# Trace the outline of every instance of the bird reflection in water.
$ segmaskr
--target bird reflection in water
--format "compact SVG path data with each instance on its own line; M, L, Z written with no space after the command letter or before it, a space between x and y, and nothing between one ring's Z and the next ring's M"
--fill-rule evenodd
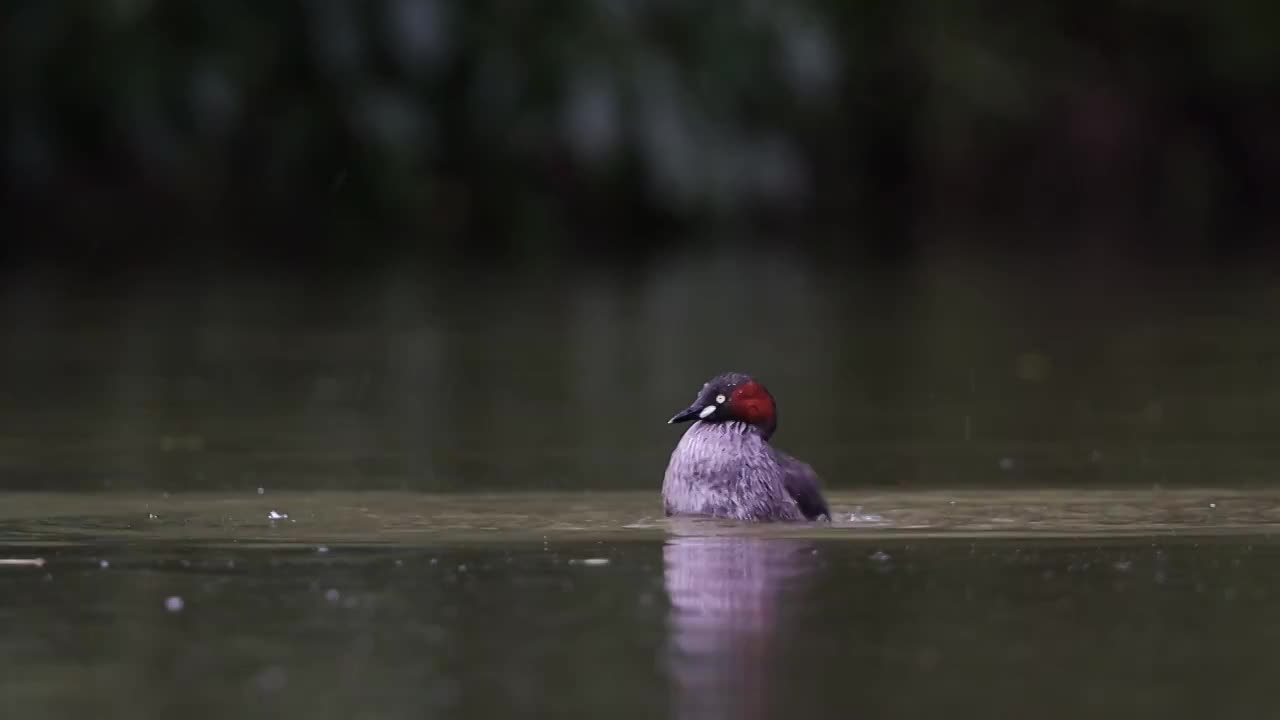
M783 649L789 617L802 605L820 561L814 544L798 540L739 537L672 537L664 548L665 584L670 600L668 664L673 683L676 716L688 718L759 718L779 716Z

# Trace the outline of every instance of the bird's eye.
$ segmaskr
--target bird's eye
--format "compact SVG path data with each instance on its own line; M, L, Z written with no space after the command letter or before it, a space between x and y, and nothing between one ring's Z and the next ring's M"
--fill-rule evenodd
M723 393L716 396L715 400L717 404L721 404L726 401L726 397Z

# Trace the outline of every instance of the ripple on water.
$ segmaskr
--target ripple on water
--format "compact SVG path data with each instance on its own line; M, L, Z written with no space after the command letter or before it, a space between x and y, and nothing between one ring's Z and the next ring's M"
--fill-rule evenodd
M1101 537L1146 534L1235 535L1269 533L1280 525L1280 490L1232 491L1183 490L1079 490L838 492L829 495L836 522L752 525L723 520L661 517L656 492L462 494L448 495L376 492L272 492L269 503L255 492L174 494L110 493L91 494L9 493L0 511L0 544L96 543L144 539L212 543L308 544L321 554L333 544L411 544L478 541L659 539L672 535L738 535L848 539L905 536Z

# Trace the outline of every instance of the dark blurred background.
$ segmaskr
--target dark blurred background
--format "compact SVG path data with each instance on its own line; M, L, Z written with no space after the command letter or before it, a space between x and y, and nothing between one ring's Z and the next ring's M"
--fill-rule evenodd
M1256 2L726 2L610 0L564 3L420 0L286 2L11 1L0 7L0 375L0 486L62 488L412 487L421 489L656 487L675 433L661 423L716 371L755 372L780 396L782 444L813 459L832 486L968 484L1236 484L1269 481L1280 468L1277 317L1280 281L1271 273L1280 175L1280 5Z
M380 260L398 253L442 253L515 258L585 253L653 255L709 228L729 228L743 242L767 229L809 249L864 248L896 255L960 238L931 230L996 224L1014 233L1006 242L1050 248L1088 244L1215 250L1255 242L1277 219L1270 191L1280 180L1279 7L1263 2L917 2L592 0L560 3L423 0L273 2L114 0L56 2L6 1L0 26L4 210L8 251L106 259L171 256L281 255L295 263L335 257Z

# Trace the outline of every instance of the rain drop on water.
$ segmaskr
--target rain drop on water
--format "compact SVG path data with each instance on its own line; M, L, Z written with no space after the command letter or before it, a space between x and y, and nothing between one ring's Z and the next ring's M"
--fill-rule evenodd
M284 668L277 666L269 666L260 672L254 679L256 684L261 691L266 692L274 692L284 689L287 684L287 674Z

